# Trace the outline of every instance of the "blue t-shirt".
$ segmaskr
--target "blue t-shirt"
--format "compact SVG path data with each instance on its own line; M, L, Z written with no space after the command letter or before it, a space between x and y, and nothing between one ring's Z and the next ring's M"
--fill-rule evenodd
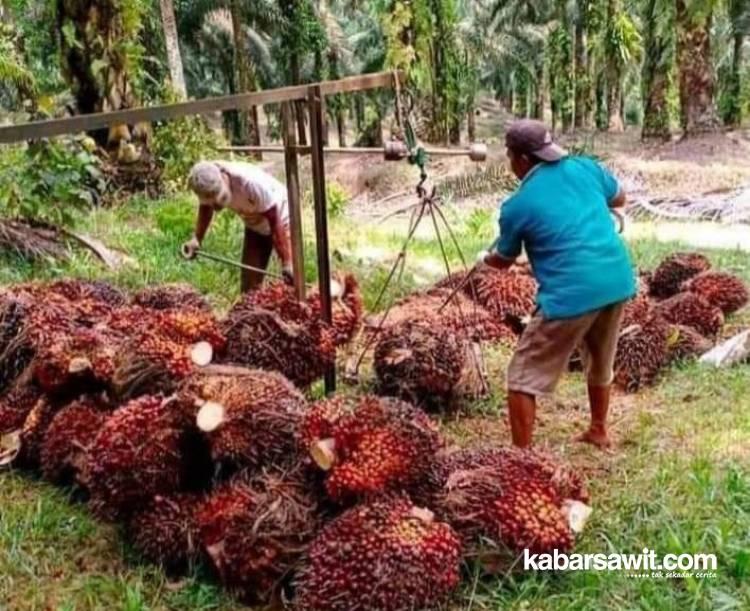
M500 236L496 251L505 258L516 258L525 249L539 285L538 304L547 320L575 317L630 298L636 293L634 270L625 244L617 233L608 205L618 193L620 187L612 174L595 161L585 157L565 157L559 162L539 164L525 177L517 191L502 204L500 212Z

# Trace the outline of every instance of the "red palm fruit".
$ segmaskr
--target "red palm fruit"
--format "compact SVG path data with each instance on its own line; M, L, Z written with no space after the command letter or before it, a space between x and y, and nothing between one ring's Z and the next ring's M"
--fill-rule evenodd
M43 475L49 481L60 484L69 484L79 479L84 467L86 451L104 424L110 407L101 397L85 397L67 405L54 415L45 433L41 447L40 461Z
M272 284L247 294L230 311L222 329L226 338L225 362L281 373L298 386L305 387L322 376L326 369L334 363L336 354L335 335L333 329L326 325L307 303L298 302L289 287Z
M154 326L165 336L174 341L185 344L195 344L199 342L208 342L214 351L221 350L225 343L225 339L220 330L219 323L212 313L194 309L182 308L155 313Z
M453 525L464 541L466 548L473 553L479 552L486 544L496 548L503 545L516 552L526 548L541 553L557 549L566 550L572 547L573 535L566 513L566 502L588 502L588 494L580 476L568 467L561 465L548 456L534 451L505 448L479 448L459 451L443 458L434 468L429 481L427 500L431 500L439 515Z
M643 386L652 384L667 361L669 330L669 324L658 316L652 316L639 325L632 325L622 330L618 342L614 366L614 383L627 392L635 392Z
M204 502L197 515L202 541L208 555L222 582L243 600L253 603L267 603L278 597L294 571L319 525L316 501L307 490L303 479L296 472L286 473L265 471L255 475L236 478L226 485L218 489Z
M20 299L7 290L0 294L0 391L7 390L29 365L34 355L34 349L26 339L24 332L28 321L29 307Z
M319 467L328 472L325 487L330 497L338 501L395 490L411 484L424 475L443 443L436 426L424 412L402 401L368 395L357 398L337 397L319 402L306 415L301 427L299 437L302 447L308 450Z
M621 326L624 328L634 324L639 324L646 320L652 311L653 305L652 300L649 296L649 288L647 283L640 277L638 285L638 291L635 297L627 302L624 308L623 316Z
M75 385L79 392L86 385L109 383L114 369L114 346L111 339L101 331L83 327L76 327L68 333L51 334L37 349L32 365L34 378L45 391L51 393L60 392Z
M142 394L168 394L174 391L182 380L211 362L214 354L212 345L204 340L194 343L176 340L156 324L150 331L140 330L127 341L119 345L113 360L112 386L117 395L124 398L129 398Z
M35 404L27 416L20 432L20 451L15 461L17 465L29 469L36 469L40 464L42 446L45 435L55 415L60 410L60 405L52 401L47 396L42 396Z
M109 415L88 449L81 484L90 491L93 510L103 517L127 516L155 495L174 493L184 480L186 440L188 432L185 415L171 402L158 396L146 396L129 402Z
M0 434L6 434L21 429L27 417L35 405L42 397L42 392L40 388L34 384L29 382L19 380L4 393L0 399Z
M295 435L306 408L306 402L303 396L289 381L278 373L232 367L214 366L187 379L178 392L180 402L196 413L197 428L207 437L213 460L241 467L259 467L280 462L288 458L296 446Z
M382 332L375 347L374 354L374 366L381 392L400 397L418 404L443 404L451 399L460 380L464 368L466 351L463 344L454 332L441 326L423 321L405 321Z
M157 495L131 517L127 527L128 537L134 548L148 560L169 570L178 571L186 569L191 562L198 559L200 551L200 541L196 513L200 500L198 495L186 493L180 493L169 495Z
M724 323L724 317L722 311L717 307L713 306L697 293L685 292L673 296L658 304L654 311L669 323L688 326L693 328L705 337L713 338L717 336Z
M650 294L654 297L662 299L670 297L680 292L683 282L696 275L709 269L711 265L708 259L702 254L691 252L681 252L670 255L659 264L651 276L649 283Z
M331 280L332 302L332 326L334 331L336 346L342 346L348 344L354 337L361 326L363 315L363 301L357 280L353 275L349 274L342 279ZM322 317L319 293L315 292L307 300L316 316Z
M731 314L745 306L750 298L747 287L743 280L735 275L727 273L714 271L708 271L695 276L683 284L683 290L687 290L701 296L710 304L721 309L724 314Z
M669 333L667 343L667 357L669 362L682 361L696 358L709 351L713 346L712 341L704 337L693 328L682 325L670 325Z
M296 578L297 608L309 611L363 611L374 609L381 611L400 611L408 609L433 609L439 607L459 584L460 544L458 537L448 524L435 521L431 511L414 506L407 498L393 497L362 504L348 510L325 526L309 547L306 564Z
M127 297L122 291L106 281L97 280L67 279L61 279L48 284L47 289L51 292L62 296L71 301L86 300L91 300L112 306L117 307L124 305L127 301Z
M130 335L141 329L148 329L153 327L156 315L155 311L136 305L130 305L114 309L107 318L101 325L111 332L117 334Z
M485 341L515 344L517 337L513 328L500 320L483 307L472 301L461 293L455 293L449 288L433 288L429 292L410 295L399 301L392 306L383 320L383 314L375 315L366 320L366 324L371 330L392 328L405 320L425 322L435 324L451 330L460 337L473 342Z
M500 320L516 325L532 314L536 306L537 283L532 276L517 269L499 270L485 265L480 267L468 277L459 275L451 277L437 287L456 286L463 282L463 292L471 299L476 301L487 309Z
M134 305L153 310L163 310L187 308L210 311L211 307L206 298L190 285L186 284L169 284L157 286L150 286L142 289L135 294L132 301Z

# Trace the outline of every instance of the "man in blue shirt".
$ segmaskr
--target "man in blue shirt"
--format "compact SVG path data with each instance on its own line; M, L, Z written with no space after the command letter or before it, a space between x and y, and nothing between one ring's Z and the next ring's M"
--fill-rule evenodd
M499 269L509 268L524 248L539 286L537 311L522 335L508 369L508 400L513 444L524 448L531 444L536 410L536 397L552 393L575 348L581 348L586 368L591 415L590 428L578 439L604 448L610 445L606 424L615 353L624 304L636 291L634 271L626 248L615 228L609 209L624 206L625 196L612 174L590 158L570 156L554 142L544 124L533 119L513 122L506 135L506 145L512 171L521 181L519 188L502 206L500 216L500 237L493 251L481 255L482 262Z

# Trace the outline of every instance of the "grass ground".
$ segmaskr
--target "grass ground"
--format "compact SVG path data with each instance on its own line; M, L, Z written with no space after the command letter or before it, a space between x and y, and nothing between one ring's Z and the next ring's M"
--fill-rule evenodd
M584 385L578 375L565 380L556 398L541 408L537 441L565 455L589 477L595 511L579 543L579 552L639 552L644 546L662 553L716 553L719 562L714 579L635 579L623 573L591 572L555 574L513 573L500 577L471 579L452 604L454 609L738 609L750 609L750 365L723 371L709 371L692 364L668 371L656 387L634 396L617 396L613 406L614 452L606 454L572 443L571 438L587 420ZM188 577L174 582L157 569L141 563L113 527L96 522L64 492L23 474L7 472L0 475L0 610L97 610L230 609L238 607L198 568ZM131 288L154 282L189 281L210 295L217 307L226 307L237 295L237 272L206 261L185 263L176 255L178 246L192 229L193 203L188 197L157 202L138 201L114 211L100 211L80 222L81 228L130 253L138 264L114 273L106 272L87 254L78 254L65 264L32 266L11 258L0 264L0 283L64 275L107 278ZM365 226L342 217L330 221L335 267L357 271L370 306L402 241L403 223ZM489 354L493 398L468 407L443 421L444 429L457 444L509 440L503 415L503 372L509 353L500 350ZM394 291L404 294L440 271L441 261L437 244L425 230L411 249L406 273ZM480 211L462 219L456 210L449 210L464 252L472 254L487 244L496 229L490 215ZM239 252L239 228L230 216L219 219L204 247L231 256ZM646 268L680 245L638 241L631 244L638 265ZM715 264L739 271L750 281L750 255L734 251L708 251ZM307 270L311 281L315 276L312 262ZM314 252L308 239L307 253Z

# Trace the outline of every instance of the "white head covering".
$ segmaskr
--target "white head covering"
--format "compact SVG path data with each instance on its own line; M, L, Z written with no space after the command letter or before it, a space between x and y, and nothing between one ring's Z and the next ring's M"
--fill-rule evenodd
M205 203L212 204L223 203L218 200L225 200L229 193L219 168L215 163L208 161L202 161L193 165L190 172L188 180L188 184L192 191L198 195L201 204Z

